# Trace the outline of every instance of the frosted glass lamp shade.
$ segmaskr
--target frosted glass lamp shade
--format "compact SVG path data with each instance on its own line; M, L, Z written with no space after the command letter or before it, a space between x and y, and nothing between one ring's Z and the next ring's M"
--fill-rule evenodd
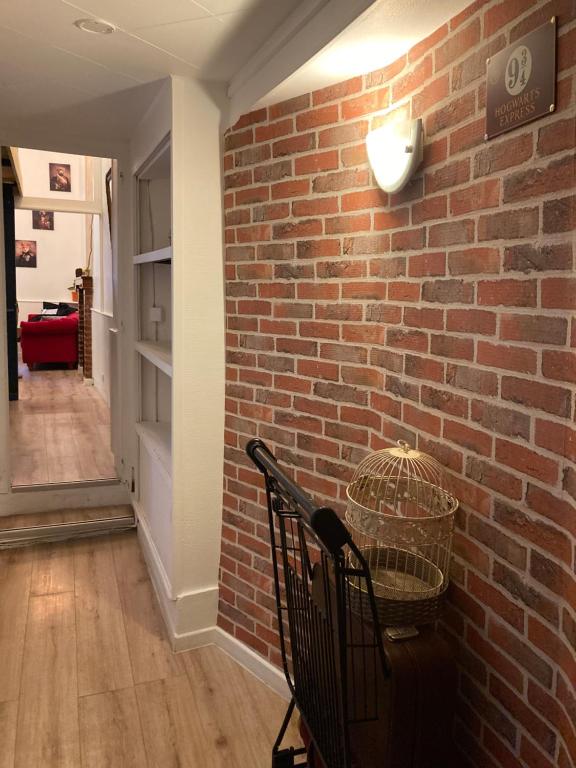
M378 185L385 191L391 193L401 190L407 183L423 159L423 136L422 119L399 122L395 121L384 125L368 133L366 140L368 157Z

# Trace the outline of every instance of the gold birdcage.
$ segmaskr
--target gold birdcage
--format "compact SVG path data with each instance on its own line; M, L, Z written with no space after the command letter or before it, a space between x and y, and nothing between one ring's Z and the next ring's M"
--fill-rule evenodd
M369 564L380 621L386 626L420 624L435 620L440 612L442 597L448 585L454 516L459 501L449 492L446 474L441 464L428 454L413 449L405 442L399 440L397 446L372 453L359 464L347 489L348 501L346 519L352 537ZM351 577L350 599L361 609L367 597Z

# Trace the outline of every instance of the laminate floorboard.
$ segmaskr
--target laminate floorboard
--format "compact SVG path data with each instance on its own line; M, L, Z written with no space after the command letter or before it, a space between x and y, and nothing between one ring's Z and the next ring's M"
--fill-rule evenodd
M16 734L16 727L18 707L18 701L0 703L0 768L13 768L14 762L14 753Z
M41 545L0 552L0 695L0 768L247 768L270 768L271 750L287 703L214 645L178 654L171 652L135 531L50 545ZM298 746L299 736L291 723L286 742Z
M76 656L76 638L73 593L30 597L24 651L16 740L14 768L77 768L80 764L80 748L78 718L78 698Z
M80 698L80 725L82 760L82 768L146 768L147 762L134 688L127 689Z
M31 552L22 550L0 550L0 702L18 699L20 691L20 679L29 600L32 565Z
M22 514L0 517L0 530L9 530L47 525L52 525L73 523L124 517L133 517L133 511L131 505L109 505L93 508L76 508L29 514Z
M27 366L19 365L23 377L19 382L19 400L10 402L10 421L12 480L14 486L83 481L114 478L116 474L110 444L110 416L108 406L93 386L85 385L80 372L76 370L39 370L29 371Z

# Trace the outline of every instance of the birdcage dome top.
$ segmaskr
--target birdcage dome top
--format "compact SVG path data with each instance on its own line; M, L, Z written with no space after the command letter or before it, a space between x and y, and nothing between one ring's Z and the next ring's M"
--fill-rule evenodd
M397 445L371 453L360 462L347 488L349 510L362 511L407 518L440 517L444 515L453 515L459 504L451 493L449 479L442 465L433 457L426 453L412 448L405 441L398 441Z

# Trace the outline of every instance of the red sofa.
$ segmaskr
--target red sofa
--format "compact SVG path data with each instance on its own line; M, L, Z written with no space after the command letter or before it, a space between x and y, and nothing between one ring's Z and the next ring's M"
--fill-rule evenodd
M41 321L31 322L31 318L36 316L30 314L27 321L23 321L20 326L21 332L20 338L23 362L31 369L35 364L50 363L67 363L70 368L78 363L78 327L79 317L77 312L70 315Z

